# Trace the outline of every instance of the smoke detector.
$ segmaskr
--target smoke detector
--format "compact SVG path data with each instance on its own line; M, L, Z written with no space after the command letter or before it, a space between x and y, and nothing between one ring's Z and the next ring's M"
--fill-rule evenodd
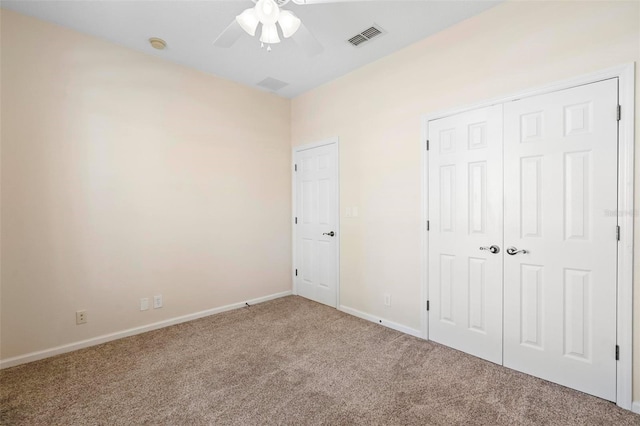
M149 39L149 41L150 45L155 49L159 50L163 50L165 49L167 45L165 41L159 38L153 37Z

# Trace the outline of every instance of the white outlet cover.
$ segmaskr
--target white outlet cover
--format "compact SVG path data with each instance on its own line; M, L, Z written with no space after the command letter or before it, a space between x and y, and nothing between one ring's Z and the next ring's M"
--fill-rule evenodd
M140 301L140 310L143 311L148 310L149 308L149 299L147 298L141 298Z
M163 304L162 299L162 295L157 295L153 297L154 301L154 309L161 308L162 308Z
M77 311L76 314L76 323L77 325L84 324L87 322L87 312L85 311Z

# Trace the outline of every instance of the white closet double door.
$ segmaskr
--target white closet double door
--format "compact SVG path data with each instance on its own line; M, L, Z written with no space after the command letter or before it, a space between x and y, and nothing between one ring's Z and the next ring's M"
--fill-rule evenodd
M429 122L429 280L429 335L430 339L508 367L613 401L616 397L616 368L617 214L617 131L618 80L611 79L600 82L475 110Z

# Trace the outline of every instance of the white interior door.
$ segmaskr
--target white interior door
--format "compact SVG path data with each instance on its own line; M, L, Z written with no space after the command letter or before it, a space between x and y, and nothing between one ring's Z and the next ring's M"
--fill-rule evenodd
M505 245L527 251L513 255L505 254L504 303L504 365L612 401L616 401L616 363L614 355L616 342L617 184L617 115L618 95L617 78L548 94L527 98L505 104L504 112L505 130Z
M433 340L499 364L502 364L502 186L502 105L496 105L429 122L429 233L429 338ZM494 253L488 250L492 245L501 250Z
M337 254L338 237L337 233L338 209L338 194L337 143L332 143L316 147L297 151L295 156L296 170L295 174L296 194L296 262L295 288L298 295L337 308L338 259Z

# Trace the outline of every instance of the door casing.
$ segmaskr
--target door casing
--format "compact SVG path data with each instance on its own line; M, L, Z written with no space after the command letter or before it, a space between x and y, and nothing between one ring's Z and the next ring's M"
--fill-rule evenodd
M295 168L296 156L298 152L333 144L335 145L336 159L336 180L335 184L336 204L336 228L335 230L337 239L336 244L336 278L336 310L340 305L340 240L341 236L340 227L340 194L339 190L340 186L339 139L338 136L327 139L302 145L296 146L292 149L292 163L291 167L292 177L292 214L291 218L292 234L292 291L294 295L298 295L296 275L295 274L297 262L297 230L295 220L297 213L297 176Z
M421 189L422 198L421 249L421 315L422 337L428 340L428 316L425 305L429 299L428 288L428 239L427 222L429 218L428 191L428 125L429 121L476 109L527 97L549 93L613 78L619 78L619 104L621 108L618 139L618 221L620 228L620 239L618 243L618 260L617 265L618 283L617 312L617 340L620 350L620 358L617 365L617 405L628 410L632 410L633 322L633 260L634 176L635 110L634 106L635 90L635 63L630 63L543 86L457 108L422 116L420 148L422 153L422 166Z

